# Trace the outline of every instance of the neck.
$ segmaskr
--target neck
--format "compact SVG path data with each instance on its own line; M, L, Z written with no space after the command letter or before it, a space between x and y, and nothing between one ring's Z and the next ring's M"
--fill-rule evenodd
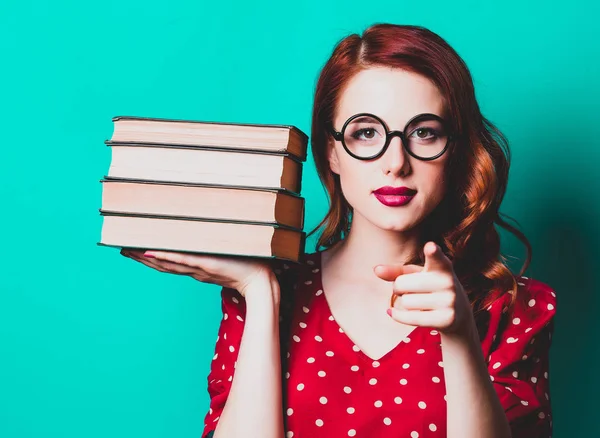
M344 275L360 282L383 281L374 275L373 268L377 265L401 265L406 263L414 253L421 249L420 235L417 230L403 231L390 231L379 228L357 214L353 219L351 228L345 239L336 245L331 251L330 258L333 264L340 268L337 272L344 272Z

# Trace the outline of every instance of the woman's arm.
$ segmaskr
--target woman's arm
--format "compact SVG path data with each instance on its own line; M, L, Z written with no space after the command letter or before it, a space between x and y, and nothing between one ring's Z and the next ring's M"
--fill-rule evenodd
M279 335L279 312L280 290L276 277L271 273L250 284L243 294L246 300L246 314L243 333L240 344L234 376L226 403L215 430L214 438L235 438L240 437L281 438L284 433L283 429L281 385L280 375L281 369Z
M510 438L511 434L506 415L492 384L482 352L481 345L476 333L474 321L469 335L449 334L441 333L442 350L446 387L447 409L447 438Z

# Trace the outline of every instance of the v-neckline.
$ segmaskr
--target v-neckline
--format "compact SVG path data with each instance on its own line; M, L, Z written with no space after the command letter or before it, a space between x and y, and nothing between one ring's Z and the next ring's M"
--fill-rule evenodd
M334 316L328 301L322 279L323 272L322 259L322 251L317 251L317 260L314 262L318 270L314 279L316 282L316 291L321 290L320 298L323 300L323 304L328 318L333 321L342 337L348 346L348 349L360 357L364 361L368 363L378 362L381 366L382 362L391 360L390 358L395 355L397 351L402 349L403 344L408 344L420 333L417 331L423 327L416 326L402 338L399 342L386 352L379 358L373 358L366 354L363 350L346 332L340 325L336 317ZM353 348L358 347L358 352Z

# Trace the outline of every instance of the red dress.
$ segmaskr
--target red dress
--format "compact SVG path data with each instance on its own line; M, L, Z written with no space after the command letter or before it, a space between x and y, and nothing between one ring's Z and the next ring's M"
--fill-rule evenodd
M446 400L440 334L431 328L417 327L400 343L380 359L373 360L363 353L344 332L333 317L322 289L320 268L321 252L307 255L297 271L291 327L286 378L287 384L287 438L340 437L382 437L433 438L446 436ZM554 322L556 296L549 286L536 280L520 276L517 302L512 313L506 311L509 294L488 307L489 321L482 346L490 376L512 428L513 438L545 438L551 436L552 425L549 393L548 356ZM223 315L208 381L208 389L211 400L202 438L215 429L228 396L243 329L245 313L245 301L237 291L224 288L222 292Z

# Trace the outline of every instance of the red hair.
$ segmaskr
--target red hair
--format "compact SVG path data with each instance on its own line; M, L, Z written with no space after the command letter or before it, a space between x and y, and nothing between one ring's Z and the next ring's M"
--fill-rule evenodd
M316 87L311 132L312 152L318 174L328 194L330 207L323 220L309 235L323 227L316 249L330 247L344 238L350 229L352 209L343 196L339 176L330 171L327 155L327 147L332 138L326 129L327 123L333 120L341 92L352 77L358 72L373 66L393 67L413 72L428 78L437 86L444 100L444 116L458 138L447 153L451 154L446 167L448 187L444 200L424 221L420 253L414 255L408 263L424 264L423 245L430 240L436 242L453 262L456 274L469 295L471 303L476 312L486 307L505 293L512 292L511 305L516 297L517 283L500 252L500 237L493 224L499 225L516 236L526 247L527 255L519 275L523 275L531 261L531 245L522 232L507 223L498 211L505 193L510 162L510 152L507 139L492 123L483 116L476 100L471 74L465 63L452 47L438 35L423 27L406 25L376 24L365 30L362 36L353 34L340 41L322 70Z

